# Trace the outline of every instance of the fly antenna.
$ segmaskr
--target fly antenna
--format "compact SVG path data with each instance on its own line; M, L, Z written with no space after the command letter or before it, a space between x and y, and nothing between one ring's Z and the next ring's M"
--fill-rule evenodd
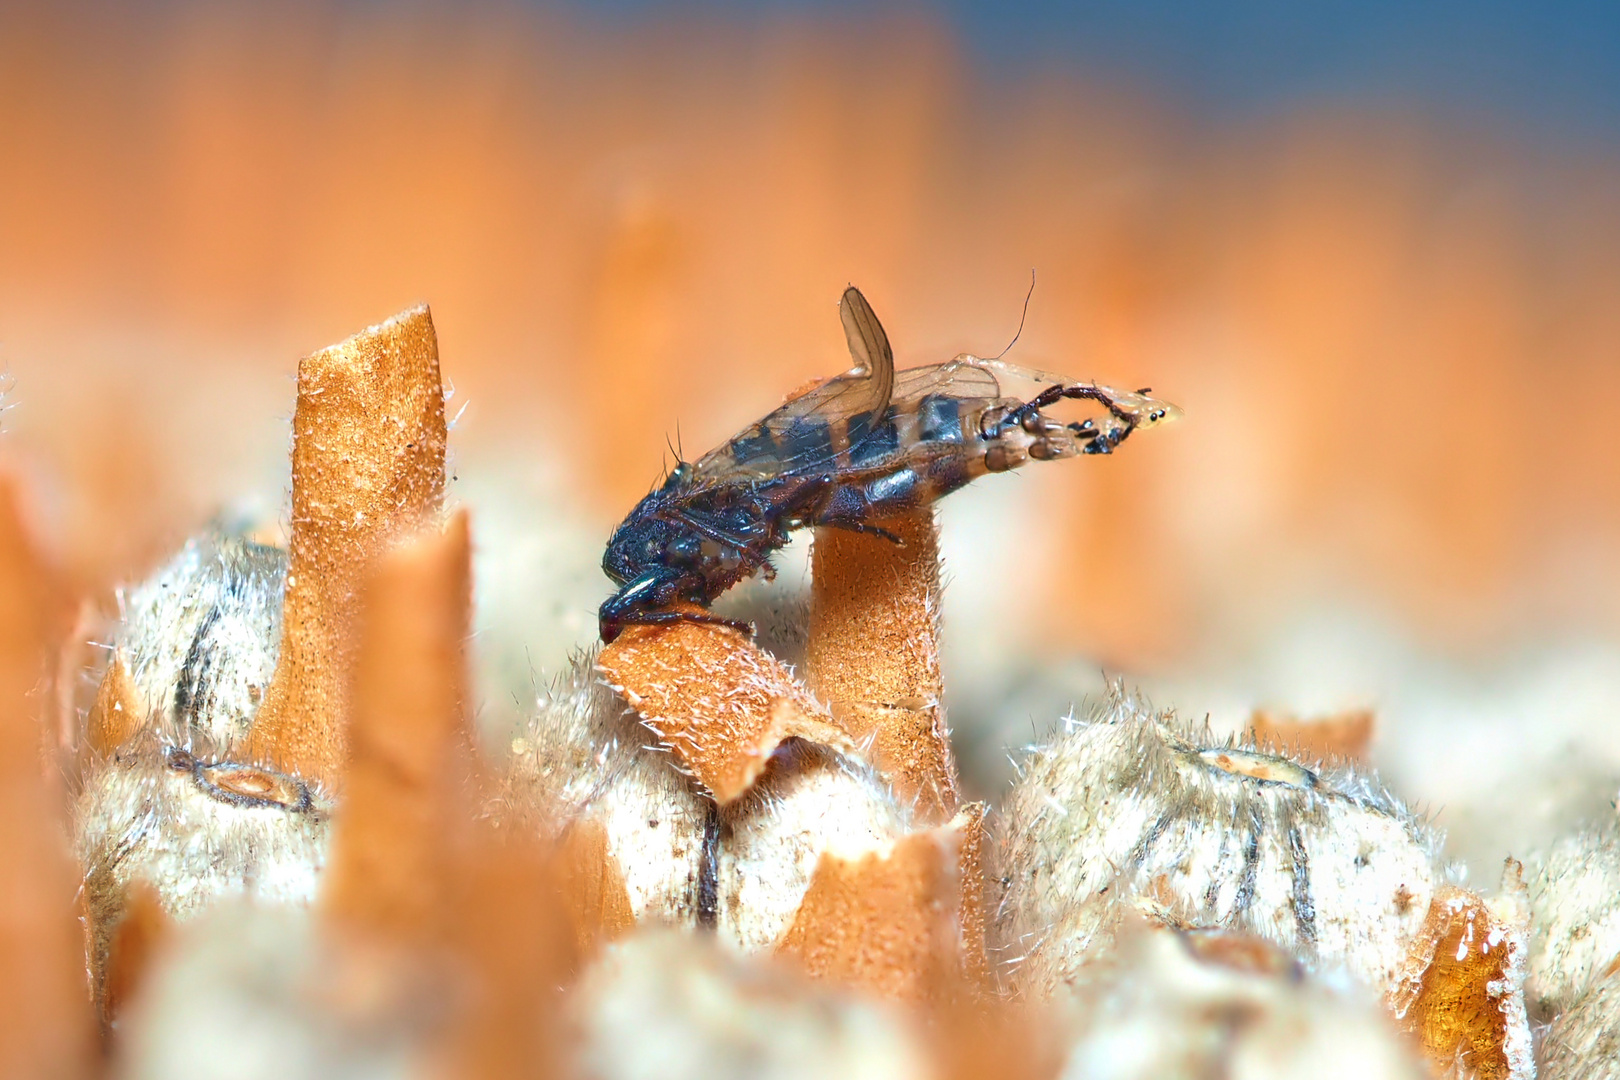
M1024 303L1019 325L1012 340L1001 352L991 359L999 361L1013 346L1020 337L1027 318L1028 310L1035 286L1036 278L1036 270L1032 268L1030 285Z

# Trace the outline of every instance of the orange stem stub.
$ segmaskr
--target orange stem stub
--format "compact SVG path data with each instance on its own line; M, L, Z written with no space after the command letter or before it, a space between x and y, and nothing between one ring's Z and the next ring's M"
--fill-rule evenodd
M1406 973L1389 995L1390 1006L1405 1027L1416 1035L1428 1060L1441 1072L1461 1063L1470 1075L1485 1080L1525 1080L1534 1074L1527 1017L1522 994L1527 948L1524 926L1494 910L1478 895L1454 886L1445 886L1435 892L1424 924L1413 945Z
M1269 748L1292 757L1304 757L1327 761L1367 762L1376 724L1371 710L1362 709L1305 720L1257 709L1249 722L1256 747Z
M597 668L674 754L680 763L722 806L745 794L762 773L773 751L787 738L800 737L851 753L855 747L845 733L781 663L733 630L711 625L685 622L664 626L631 626L601 652Z
M138 698L122 657L115 653L100 685L86 724L86 739L92 751L102 757L109 757L140 729L145 719L137 703Z
M903 547L881 537L828 528L817 529L812 555L813 603L806 666L809 686L831 704L833 715L856 742L870 740L876 764L902 799L915 800L920 820L938 825L955 814L960 796L941 700L941 677L938 651L939 571L937 532L930 508L906 516L876 523L904 540Z
M907 835L887 847L849 856L824 850L795 917L777 947L777 953L795 958L809 973L902 1000L936 1000L948 995L963 973L973 974L978 964L964 956L963 946L982 945L982 922L975 928L969 908L983 896L983 880L970 880L981 872L976 852L963 849L975 845L983 810L977 804L943 827Z
M500 1080L525 1080L566 1075L562 1045L566 1036L563 1017L557 1007L557 988L572 981L579 965L575 934L554 853L526 838L503 834L482 821L458 847L450 875L447 943L460 971L453 993L458 1000L444 1034L439 1068L426 1070L429 1075Z
M78 877L66 851L57 805L42 770L43 730L31 696L46 672L46 644L55 604L53 577L26 535L11 480L0 477L0 866L4 867L4 886L0 890L0 970L6 974L0 989L0 1077L75 1077L89 1074L93 1024L85 980L83 941L72 903Z
M174 927L155 890L147 882L139 881L130 889L123 916L113 933L101 993L100 1007L103 1017L109 1022L116 1020L124 1006L145 980L154 959L167 944Z
M428 534L398 548L380 559L366 586L362 636L354 671L351 760L345 801L334 824L331 859L321 888L324 909L351 924L411 943L432 939L440 933L455 822L465 816L460 787L469 780L471 742L464 711L466 679L463 652L470 616L470 549L466 514L460 512L442 535Z
M249 736L249 751L256 759L334 790L341 784L348 675L355 647L354 600L369 563L395 538L412 533L437 515L443 494L446 430L435 332L427 307L411 309L344 342L308 356L300 363L292 461L292 523L284 605L284 631L278 663Z
M634 911L622 870L612 850L607 830L598 820L584 819L573 825L562 844L560 855L569 918L580 954L591 955L602 945L623 936L635 926Z
M993 993L994 983L988 953L988 899L986 885L987 842L986 827L987 803L976 802L963 805L951 826L960 829L959 865L960 885L959 913L962 972L969 986L988 994Z

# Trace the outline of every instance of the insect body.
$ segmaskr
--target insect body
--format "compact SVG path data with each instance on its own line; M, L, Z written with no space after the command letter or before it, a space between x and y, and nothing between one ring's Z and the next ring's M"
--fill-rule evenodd
M787 544L789 532L808 526L831 526L899 539L872 522L930 503L986 473L1012 470L1027 461L1109 453L1133 431L1180 416L1178 408L1139 392L1125 392L963 354L950 362L895 372L888 338L861 292L850 286L839 306L855 368L794 398L694 464L683 462L614 529L602 565L619 589L599 610L601 637L610 643L626 625L695 621L750 628L704 611L678 610L676 604L706 606L731 586L761 570L773 577L769 554ZM1094 400L1107 410L1099 419L1061 424L1041 411L1063 399ZM1038 388L1029 398L1007 396L1002 380Z

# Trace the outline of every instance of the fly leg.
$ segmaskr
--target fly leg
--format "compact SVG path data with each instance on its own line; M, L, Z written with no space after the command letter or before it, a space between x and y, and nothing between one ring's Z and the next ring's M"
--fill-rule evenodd
M1176 418L1181 413L1175 406L1147 397L1147 391L1124 392L1093 384L1055 383L1024 403L1013 407L1001 415L987 435L998 436L1021 427L1037 440L1030 448L1031 456L1042 457L1068 456L1049 441L1051 436L1066 436L1083 454L1108 454L1139 427L1150 426ZM1111 416L1101 425L1090 419L1077 423L1061 424L1045 417L1040 410L1063 399L1080 399L1097 401L1106 407Z
M839 486L829 481L818 492L818 503L809 519L810 525L836 528L880 537L898 546L904 546L904 540L892 531L869 523L868 519L874 515L874 507L864 491L856 486Z
M749 624L703 612L669 610L668 605L682 599L682 586L689 583L688 575L666 572L646 574L629 583L604 602L599 609L599 632L604 643L612 643L627 625L665 625L684 621L726 626L752 637L753 627Z
M751 623L730 619L704 612L666 610L662 611L639 611L613 617L599 613L599 624L604 643L611 643L627 625L669 625L682 622L724 626L752 638L756 628Z
M834 519L826 519L813 522L816 526L823 526L877 536L892 543L897 546L904 547L905 543L904 539L891 531L881 527L857 521Z
M1065 398L1095 400L1107 409L1114 422L1099 431L1092 446L1082 451L1088 453L1106 453L1139 427L1150 427L1177 419L1183 414L1175 405L1152 397L1148 389L1130 391L1089 383L1074 383L1057 374L1012 365L998 359L971 359L975 365L1024 382L1049 385L1027 403L1014 407L1002 415L996 430L985 430L986 437L1000 434L1016 426L1024 426L1038 435L1040 421L1035 418L1041 409ZM1097 424L1064 425L1079 439L1089 438Z
M1132 393L1093 383L1077 383L1060 374L1013 364L994 358L966 357L973 365L1028 384L1046 384L1047 388L1031 401L1040 400L1037 409L1054 403L1063 398L1084 398L1100 402L1122 419L1125 413L1133 413L1143 406L1156 403L1143 391Z
M1108 454L1135 429L1135 422L1127 421L1121 426L1111 426L1107 429L1098 431L1082 448L1082 454Z
M747 548L750 544L750 540L705 521L693 514L675 511L654 514L657 518L693 528L710 539L737 548Z
M1061 400L1068 399L1097 401L1106 407L1112 415L1126 425L1125 432L1114 441L1116 445L1135 427L1138 419L1135 413L1120 406L1114 394L1106 388L1090 384L1059 383L1050 386L1025 403L1009 411L1001 422L1002 431L1014 426L1030 427L1039 423L1040 410Z

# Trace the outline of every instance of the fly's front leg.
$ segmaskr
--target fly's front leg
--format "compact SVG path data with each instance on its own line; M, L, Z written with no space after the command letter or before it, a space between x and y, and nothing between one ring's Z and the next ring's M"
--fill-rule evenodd
M1049 386L1027 402L1014 406L993 421L993 428L985 434L994 438L1020 428L1035 439L1030 449L1031 456L1044 458L1067 456L1052 440L1052 436L1067 436L1081 454L1108 454L1140 427L1150 427L1177 419L1182 413L1176 406L1150 397L1147 390L1128 392L1092 384L1059 383ZM1102 424L1090 419L1083 422L1063 424L1048 419L1040 410L1063 399L1093 400L1107 407L1109 415Z
M625 625L669 625L683 622L722 626L736 631L750 638L756 632L753 623L730 619L708 613L677 610L659 611L642 611L623 616L613 630L613 636L617 637ZM603 639L606 644L612 641L604 628Z
M1176 405L1152 397L1149 389L1130 391L1089 383L1075 383L1060 375L1010 364L1000 360L971 358L974 365L1026 383L1046 384L1046 388L1024 405L1014 407L1000 417L1003 425L983 433L989 437L1003 432L1014 426L1023 426L1037 434L1035 414L1042 408L1065 398L1094 400L1102 404L1121 427L1109 426L1110 439L1091 452L1106 452L1138 427L1150 427L1179 418L1183 413ZM1074 431L1075 425L1066 425Z
M1050 386L1026 402L1010 410L1002 420L999 429L1003 431L1016 427L1022 427L1034 434L1043 433L1048 422L1041 414L1041 409L1065 399L1097 401L1105 406L1114 417L1126 425L1126 433L1136 425L1137 419L1133 413L1120 407L1113 393L1105 388L1090 384L1059 383ZM1123 433L1116 442L1125 438Z
M630 582L602 604L599 610L599 632L604 643L612 643L627 625L664 625L685 621L727 626L752 637L753 628L750 624L724 618L704 612L669 610L668 605L682 599L682 585L688 583L688 578L678 573L649 573Z
M1116 426L1100 430L1081 447L1082 454L1108 454L1134 430L1134 424L1127 424L1123 426Z
M827 519L815 522L816 525L834 528L876 536L888 541L898 547L905 547L904 539L888 529L861 522L836 519Z

